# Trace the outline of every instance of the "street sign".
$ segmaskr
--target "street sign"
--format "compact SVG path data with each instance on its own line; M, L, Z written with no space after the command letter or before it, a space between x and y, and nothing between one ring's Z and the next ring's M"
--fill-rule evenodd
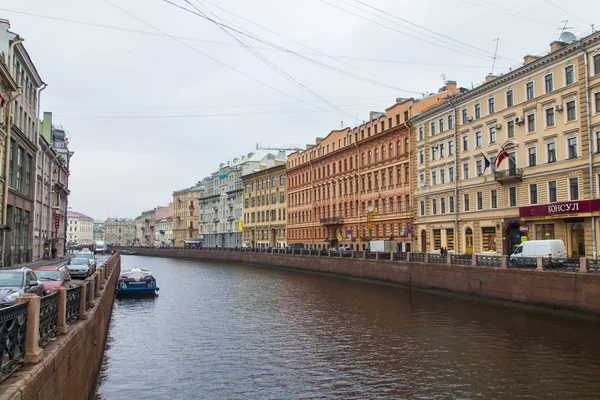
M520 231L524 233L527 233L529 228L528 227L527 225L524 225L520 227Z
M60 211L58 210L56 210L55 219L55 226L56 230L58 230L60 223Z
M368 212L367 215L367 227L368 229L372 229L372 212Z

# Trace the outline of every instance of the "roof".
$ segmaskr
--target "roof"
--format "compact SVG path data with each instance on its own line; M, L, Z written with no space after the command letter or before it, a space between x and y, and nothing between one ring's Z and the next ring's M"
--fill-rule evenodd
M70 211L68 211L67 216L68 219L72 219L89 220L93 222L95 220L94 219L82 213Z

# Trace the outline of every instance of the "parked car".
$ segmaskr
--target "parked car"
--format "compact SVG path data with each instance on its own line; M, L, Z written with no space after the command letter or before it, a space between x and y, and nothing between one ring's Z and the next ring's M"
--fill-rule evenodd
M44 286L38 279L36 275L31 269L24 267L20 269L10 270L0 270L0 306L3 307L13 305L19 296L25 293L31 293L36 294L40 297L44 295Z
M70 274L68 270L65 266L40 266L33 269L37 276L39 280L43 283L44 289L44 293L49 295L53 288L63 287L69 288L71 283L71 278Z
M67 268L71 277L76 278L86 278L92 274L92 267L89 259L84 257L76 258L71 259L69 263L67 264Z
M84 250L76 254L74 258L72 259L84 258L88 259L90 262L90 268L92 269L92 273L96 271L96 263L95 254L89 250L87 251Z
M521 257L539 257L537 256L547 257L550 255L555 259L567 258L565 243L561 240L532 240L521 243L510 257L511 261Z

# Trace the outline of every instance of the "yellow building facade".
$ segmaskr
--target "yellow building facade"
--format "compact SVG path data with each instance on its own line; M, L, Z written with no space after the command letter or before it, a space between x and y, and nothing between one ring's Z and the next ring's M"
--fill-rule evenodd
M186 241L191 242L198 241L198 226L200 213L198 200L201 196L202 188L201 184L191 187L173 192L173 220L172 224L173 238L173 245L176 247L183 247Z
M276 162L276 166L269 168L264 168L241 177L244 189L243 198L243 244L250 247L287 247L286 232L286 216L287 212L285 162Z
M570 257L595 257L600 206L599 187L600 180L600 32L576 41L551 43L549 54L543 57L525 56L523 66L501 76L488 76L485 83L413 118L411 122L411 136L415 149L412 160L414 167L415 229L416 251L437 252L444 246L449 252L510 254L524 240L563 239ZM497 157L503 158L496 168Z

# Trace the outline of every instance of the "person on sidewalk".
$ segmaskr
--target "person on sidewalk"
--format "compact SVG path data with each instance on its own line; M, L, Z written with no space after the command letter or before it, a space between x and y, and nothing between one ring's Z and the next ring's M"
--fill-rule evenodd
M57 250L54 246L52 249L52 259L55 259L56 258Z

